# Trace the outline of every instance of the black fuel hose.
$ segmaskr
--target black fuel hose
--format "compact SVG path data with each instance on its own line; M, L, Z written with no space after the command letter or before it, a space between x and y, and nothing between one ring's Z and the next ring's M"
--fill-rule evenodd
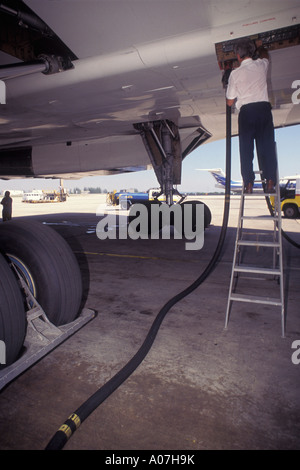
M286 232L281 229L282 236L289 242L287 243L289 243L295 247L295 248L300 249L300 244L296 242L288 236Z
M300 249L300 244L299 244L287 235L287 234L281 227L281 233L283 237L287 240L287 242L294 246L296 248ZM273 218L274 215L274 212L269 196L266 196L266 201L270 214Z
M148 353L154 341L160 327L167 313L174 305L192 292L204 282L216 265L222 250L226 234L229 216L230 196L231 162L231 108L226 104L226 176L224 208L222 227L217 246L212 258L207 266L200 276L188 287L169 300L163 307L157 315L143 343L137 352L128 363L79 407L64 423L54 435L44 450L61 450L72 435L85 419L127 379L136 369L144 359Z

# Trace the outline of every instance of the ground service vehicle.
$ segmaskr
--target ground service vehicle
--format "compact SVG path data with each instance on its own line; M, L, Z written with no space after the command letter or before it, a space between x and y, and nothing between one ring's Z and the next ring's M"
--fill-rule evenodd
M281 209L283 212L285 217L290 218L297 218L300 213L300 177L296 178L292 177L287 179L288 180L283 182L285 183L280 185L281 203Z
M121 209L128 210L132 207L133 204L141 204L145 205L149 207L152 204L166 203L166 196L158 189L150 189L146 192L128 192L124 191L116 192L109 193L107 197L107 203L115 206L119 205ZM174 194L173 199L174 203L183 204L189 203L194 205L197 204L204 204L204 227L207 228L211 222L211 212L207 205L200 201L185 201L185 196L178 195Z
M164 202L166 201L166 197L160 194L160 189L150 189L145 192L131 192L123 191L108 193L107 198L107 204L118 205L123 209L129 209L133 204L138 203L143 203L151 201L155 201ZM178 197L173 198L177 201L182 198Z
M22 202L33 203L37 203L58 202L65 202L67 196L65 191L59 191L51 190L53 191L40 190L36 190L31 192L27 192L23 194Z

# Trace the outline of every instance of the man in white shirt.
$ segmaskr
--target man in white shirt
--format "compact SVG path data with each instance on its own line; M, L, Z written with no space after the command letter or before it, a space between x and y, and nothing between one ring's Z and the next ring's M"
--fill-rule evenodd
M262 173L262 178L266 181L265 188L265 192L270 193L276 192L274 187L276 183L277 167L277 161L275 147L273 118L272 117L271 106L268 99L267 80L267 72L269 63L267 50L261 48L259 51L261 59L252 60L255 50L255 44L248 38L239 40L235 49L240 66L231 72L226 93L227 103L231 107L236 101L236 106L239 111L238 123L239 125L239 140L241 167L241 171L246 193L252 193L255 176L253 172L254 142L255 140L259 166Z

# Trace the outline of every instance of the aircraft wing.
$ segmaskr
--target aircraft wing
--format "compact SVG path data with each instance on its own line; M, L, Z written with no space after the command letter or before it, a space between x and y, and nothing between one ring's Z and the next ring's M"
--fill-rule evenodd
M300 109L295 81L300 80L299 41L300 6L298 0L275 0L271 2L258 0L28 0L3 0L0 5L0 79L5 85L5 103L0 104L0 177L46 176L69 177L97 174L108 174L145 168L151 163L159 174L160 159L164 159L166 150L163 134L167 128L178 164L173 182L179 182L181 160L200 144L225 137L225 91L222 85L222 74L227 65L236 66L232 43L240 37L249 36L269 49L271 58L270 77L270 92L275 126L300 124ZM233 114L233 133L237 132L237 116Z

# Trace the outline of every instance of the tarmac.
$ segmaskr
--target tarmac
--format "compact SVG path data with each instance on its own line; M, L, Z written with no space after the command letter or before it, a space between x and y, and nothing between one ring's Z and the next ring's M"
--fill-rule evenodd
M283 250L286 312L286 336L282 337L279 307L237 302L232 306L228 329L224 328L240 196L231 196L229 221L223 251L212 273L198 288L172 306L164 318L150 351L138 367L81 425L65 445L64 450L140 451L145 450L175 451L224 450L300 450L300 289L300 250L283 238ZM0 393L0 450L43 450L59 428L74 411L123 367L138 351L157 315L168 301L191 285L202 273L212 258L221 232L224 202L223 196L205 196L201 198L211 209L212 221L204 236L204 247L199 250L186 250L185 239L99 240L95 230L100 218L96 212L105 206L105 197L101 195L73 195L65 203L27 204L14 197L13 217L33 218L49 225L66 239L79 261L83 279L85 307L97 311L97 316L57 348L10 383ZM295 243L300 243L300 219L291 220L283 218L283 230ZM245 282L257 292L268 292L275 296L279 285L273 280ZM253 196L249 203L249 214L266 215L268 211L264 200ZM251 255L253 261L268 259L264 247ZM269 229L262 218L258 229L253 226L256 232L262 233Z

